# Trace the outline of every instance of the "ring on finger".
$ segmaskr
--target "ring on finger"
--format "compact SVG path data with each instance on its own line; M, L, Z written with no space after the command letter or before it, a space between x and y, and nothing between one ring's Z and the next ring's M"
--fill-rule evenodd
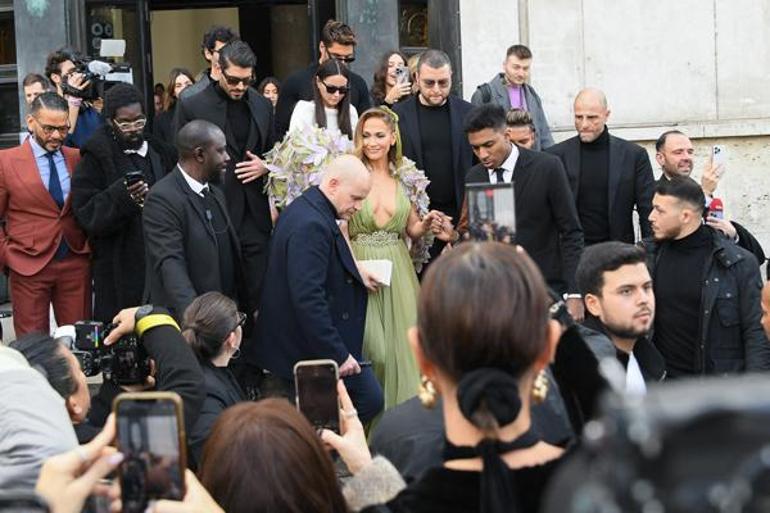
M86 451L84 447L80 446L75 449L75 452L78 456L82 463L87 463L89 459Z
M353 418L357 416L357 410L353 409L352 409L348 411L344 411L343 409L343 414L345 418Z

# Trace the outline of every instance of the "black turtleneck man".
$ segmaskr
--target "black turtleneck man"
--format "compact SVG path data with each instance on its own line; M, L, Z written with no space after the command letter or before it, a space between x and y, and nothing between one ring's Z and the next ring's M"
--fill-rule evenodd
M604 130L598 138L590 142L580 142L580 171L577 201L577 207L584 234L585 245L589 245L609 240L610 236L608 205L609 149L609 133L606 125Z

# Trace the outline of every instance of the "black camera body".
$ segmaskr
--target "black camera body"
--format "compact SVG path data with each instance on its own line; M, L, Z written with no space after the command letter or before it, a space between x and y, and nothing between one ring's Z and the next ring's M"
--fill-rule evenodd
M129 64L116 64L90 58L89 57L76 54L69 56L75 67L75 71L82 74L84 83L88 80L89 86L83 89L78 89L63 81L61 86L64 94L77 97L87 101L91 101L104 97L104 94L110 87L119 82L105 79L108 73L130 71L131 68Z
M75 323L75 336L73 352L80 362L83 372L88 376L94 376L101 372L106 381L111 381L119 385L131 385L144 383L150 374L150 359L144 346L136 335L132 334L121 337L118 342L110 346L104 346L103 341L115 325L105 325L98 321L79 321Z

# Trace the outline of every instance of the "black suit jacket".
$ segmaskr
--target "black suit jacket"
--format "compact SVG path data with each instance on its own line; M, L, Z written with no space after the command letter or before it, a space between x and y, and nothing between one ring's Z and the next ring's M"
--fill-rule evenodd
M267 198L264 189L264 177L244 185L234 174L235 163L245 160L245 155L239 153L234 146L234 137L231 128L227 122L227 101L217 90L217 83L213 82L196 93L184 95L178 100L174 120L174 134L188 122L197 119L203 119L217 125L226 135L227 147L231 160L227 168L224 179L224 190L230 215L238 231L247 205L261 232L269 235L272 225ZM245 148L259 156L273 148L274 141L272 104L254 89L250 87L245 96L252 116Z
M367 303L367 293L348 245L337 224L331 204L317 187L311 187L284 210L279 218L271 245L268 270L265 279L257 326L258 337L244 351L251 361L285 379L291 379L295 362L305 359L331 358L341 365L351 353L357 359L361 358Z
M465 173L474 164L474 156L463 128L464 118L473 109L473 105L455 96L448 96L452 141L452 172L454 177L456 202L458 209L462 206L464 195ZM393 110L399 115L399 127L403 148L403 155L413 160L416 164L417 168L425 170L418 117L417 106L418 96L413 96L393 106ZM436 170L426 170L426 172L436 172Z
M654 194L654 178L649 158L644 148L634 143L610 135L608 186L608 206L610 233L610 239L630 243L635 243L632 213L636 205L643 239L652 235L648 218L651 211L652 198ZM564 165L574 197L574 201L577 201L580 178L580 138L576 136L544 150L559 157Z
M191 189L177 167L153 187L147 197L143 211L143 224L147 257L147 268L151 303L167 306L178 320L188 305L199 295L209 291L222 291L219 263L218 241L212 225L207 216L200 197ZM227 222L234 260L236 283L239 287L239 297L235 298L240 304L242 311L250 312L254 309L244 291L243 275L238 236L228 217ZM211 193L222 211L226 214L224 197L217 188L211 186Z
M584 243L582 230L563 167L559 159L547 154L519 148L519 156L516 162L513 175L517 232L515 241L521 245L538 265L549 285L557 291L576 293L575 273ZM479 164L468 170L465 183L489 183L489 171Z

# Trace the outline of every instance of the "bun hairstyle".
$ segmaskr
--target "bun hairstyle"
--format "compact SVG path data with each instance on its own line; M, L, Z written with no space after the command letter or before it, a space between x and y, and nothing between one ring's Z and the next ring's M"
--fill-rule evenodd
M480 486L480 512L485 513L515 512L515 492L508 476L508 470L500 454L534 445L539 439L532 430L511 441L499 441L499 429L517 419L522 407L519 385L521 378L533 365L546 348L549 316L549 298L543 277L531 259L511 246L497 242L465 243L440 257L428 270L421 286L418 308L418 327L423 354L446 376L457 384L458 405L464 416L483 433L483 439L474 447L445 444L444 459L449 460L481 457L483 464Z
M237 305L233 300L218 292L207 292L198 297L188 306L183 315L182 335L201 361L208 361L216 357L221 353L226 338L238 325Z

